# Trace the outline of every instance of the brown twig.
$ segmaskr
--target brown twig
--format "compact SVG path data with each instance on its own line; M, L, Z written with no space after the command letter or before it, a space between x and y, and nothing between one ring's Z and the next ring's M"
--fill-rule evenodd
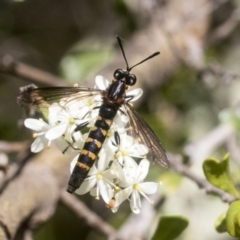
M211 45L219 41L220 40L225 38L230 35L231 32L238 26L240 19L240 8L238 8L234 10L229 18L213 32L209 37L207 41L207 45Z
M21 158L21 161L17 161L12 164L6 168L8 170L5 173L4 179L1 180L0 187L0 193L2 193L7 186L9 182L10 182L21 173L21 172L24 167L34 154L33 153L29 153L27 154Z
M214 62L209 65L210 66L203 71L208 72L209 72L216 76L217 77L221 77L223 82L225 83L229 83L230 81L235 79L240 78L240 75L237 73L230 71L226 69L218 63Z
M41 84L55 86L62 86L66 85L66 84L63 79L62 79L51 74L47 72L28 65L21 62L15 60L9 55L4 55L0 61L0 71L10 74L13 74L19 77L22 77L27 79L28 80L37 84Z
M202 161L206 158L216 149L220 146L224 144L234 133L234 128L229 125L225 124L221 124L213 129L201 139L195 142L189 144L184 147L184 150L185 154L189 156L190 160L192 164L198 163L202 164Z
M145 199L142 202L142 207L141 212L137 215L133 213L132 213L127 220L121 227L119 231L119 235L124 239L130 239L139 240L146 239L146 234L151 227L157 212L155 208ZM158 209L164 202L166 197L160 195L160 194L156 193L156 194L151 196L151 200L155 201L154 202L154 206L157 206Z
M227 193L220 189L215 187L209 183L209 182L204 179L199 177L195 174L190 171L190 169L181 163L182 161L182 157L179 155L174 155L170 154L170 161L172 169L173 169L178 173L183 175L190 179L194 182L201 188L205 190L207 194L210 194L218 196L223 200L221 201L225 202L230 203L236 200L236 198L230 194Z
M18 152L27 150L29 146L29 142L28 141L22 142L14 142L0 141L0 152L10 153L14 152Z
M111 226L104 221L96 214L92 211L80 200L73 195L71 195L65 191L64 190L61 194L61 198L60 199L62 202L64 204L78 216L84 219L87 223L87 224L110 238L118 239L116 230Z
M54 212L62 190L66 183L66 179L69 174L68 167L69 163L65 157L52 148L33 157L17 175L9 181L1 194L0 201L1 210L0 219L0 240L18 239L22 239L26 232L27 231L31 231L42 224L44 222L51 217Z
M226 124L222 124L216 127L205 136L201 139L194 143L188 144L184 149L185 153L189 156L191 163L200 165L212 152L220 146L227 142L234 134L234 128ZM222 201L230 203L236 199L235 197L215 187L205 180L199 177L195 174L191 172L189 168L181 164L182 160L182 157L178 155L171 155L170 159L172 168L177 172L187 177L195 182L200 188L204 188L208 194L218 195L222 200Z

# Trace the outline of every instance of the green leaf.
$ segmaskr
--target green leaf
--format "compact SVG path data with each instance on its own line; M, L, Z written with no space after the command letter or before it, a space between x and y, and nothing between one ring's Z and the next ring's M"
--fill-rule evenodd
M239 201L232 202L227 212L226 219L226 227L229 234L234 237L240 237L240 201L238 200Z
M164 216L162 217L161 217L156 231L152 239L153 240L171 240L179 236L188 225L188 220L185 218L181 216Z
M215 224L215 226L216 230L220 233L223 233L227 231L226 226L226 212L222 214L218 217L218 218Z
M209 182L215 186L231 194L236 197L239 197L239 194L231 177L229 167L229 154L226 154L223 160L221 161L214 159L208 158L210 159L205 160L203 164L203 170L206 177Z

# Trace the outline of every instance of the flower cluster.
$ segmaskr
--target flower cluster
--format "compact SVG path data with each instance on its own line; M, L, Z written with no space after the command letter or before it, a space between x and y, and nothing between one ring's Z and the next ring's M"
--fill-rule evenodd
M153 182L143 182L148 173L149 167L149 161L145 158L148 152L148 148L129 135L128 131L129 125L127 114L123 114L124 108L117 114L108 133L97 159L83 183L76 191L77 194L84 194L88 192L97 199L102 198L113 212L116 212L123 201L129 200L131 209L135 213L139 213L141 208L141 195L147 199L152 204L153 202L148 198L146 194L154 194L157 190L158 184ZM81 98L76 94L68 97L52 104L48 110L48 123L39 118L39 120L30 118L26 119L24 123L26 127L35 131L33 135L35 139L31 146L31 152L38 152L47 147L48 148L53 141L63 153L75 152L76 156L71 163L70 170L72 171L78 159L80 150L83 146L84 142L87 138L89 130L94 124L98 115L98 108L102 103L101 95L94 95L90 97ZM104 77L96 76L96 89L104 90L108 87L109 83ZM133 97L130 101L134 101L140 97L142 93L142 89L136 89L127 93ZM82 133L79 129L84 130ZM138 160L139 164L135 161Z

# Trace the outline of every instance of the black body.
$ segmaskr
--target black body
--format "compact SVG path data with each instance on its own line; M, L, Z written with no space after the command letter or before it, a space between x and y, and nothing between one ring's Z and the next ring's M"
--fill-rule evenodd
M67 191L72 194L76 189L78 189L86 177L88 173L93 165L102 146L105 140L107 133L110 128L114 118L116 115L118 110L124 101L126 85L124 79L118 81L114 80L113 82L103 94L103 102L99 110L99 116L94 126L90 131L87 139L82 150L81 150L79 158L77 163L74 168L69 181Z

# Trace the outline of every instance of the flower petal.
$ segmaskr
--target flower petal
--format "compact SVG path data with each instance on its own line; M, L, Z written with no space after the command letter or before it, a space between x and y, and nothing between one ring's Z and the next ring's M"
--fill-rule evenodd
M148 173L149 167L150 164L148 160L144 159L142 160L141 161L138 167L138 173L136 175L137 179L136 177L136 182L138 182L138 183L144 180Z
M158 188L159 184L154 182L143 182L145 183L140 183L138 184L140 187L143 193L144 192L146 194L152 194L156 193L156 192Z
M111 155L112 157L113 155L114 154L110 151L109 151L102 149L99 155L98 164L97 162L97 167L99 171L104 171L107 167L109 163Z
M48 143L48 138L47 140L44 136L40 136L39 138L38 136L32 144L31 147L31 152L37 153L38 152L39 152L44 149L45 145L46 147Z
M115 198L115 205L114 207L118 208L121 203L127 199L128 199L129 196L132 192L132 187L130 187L125 189L124 189L116 193Z
M111 211L114 213L116 213L117 212L119 207L114 207L110 209L112 210Z
M138 166L136 162L133 158L128 156L124 156L124 167L130 169L134 169L134 170L138 168Z
M109 81L102 76L98 75L97 77L96 75L95 82L95 83L98 89L103 90L104 90L108 87L109 83Z
M48 129L49 127L49 125L43 121L36 119L31 118L27 118L26 120L25 118L24 125L28 128L34 130L40 132L38 131L43 131Z
M67 124L63 123L65 124L60 124L55 127L52 128L46 132L45 137L50 140L53 140L57 138L62 136L65 132L67 127Z
M132 146L131 151L131 156L139 158L141 158L147 154L148 153L148 149L145 145L137 143L136 143Z
M130 205L131 209L135 214L139 214L140 213L141 205L141 199L139 193L135 190L134 189L131 196Z
M96 185L97 181L97 179L96 178L92 178L88 180L88 179L85 180L80 187L81 188L79 188L74 192L77 194L82 195L88 192Z
M105 202L105 203L109 203L110 199L111 201L112 195L112 189L108 183L107 183L103 180L98 180L97 184L98 184L100 191L100 193L102 197Z
M97 170L95 163L91 168L88 174L88 176L93 176L98 174L99 173L98 168Z
M133 96L133 97L130 102L131 102L135 101L141 97L143 93L143 90L140 88L135 88L137 89L132 90L127 93L127 96Z

